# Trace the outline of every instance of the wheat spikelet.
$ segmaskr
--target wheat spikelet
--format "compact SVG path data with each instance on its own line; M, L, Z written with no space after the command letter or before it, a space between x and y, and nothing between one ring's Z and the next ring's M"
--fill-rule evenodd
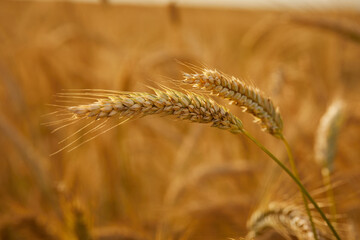
M278 109L274 107L271 99L267 98L256 88L249 86L239 79L234 77L227 76L215 70L203 69L202 73L198 73L192 74L184 73L184 82L191 84L196 88L208 90L213 94L220 96L229 100L234 104L238 105L244 108L245 111L251 114L255 117L256 121L260 121L264 131L265 130L276 137L280 137L282 133L283 125L281 117Z
M329 106L326 112L322 117L319 124L317 131L314 148L315 150L315 159L319 165L323 168L327 168L331 173L333 170L333 164L335 156L336 150L336 146L337 140L341 125L343 117L344 107L344 103L340 100L336 100Z
M272 228L287 239L291 239L291 235L301 240L311 240L315 239L312 230L310 221L309 221L305 211L300 207L296 205L282 202L270 202L265 208L259 209L252 214L248 223L249 232L246 239L251 239L256 236L261 235L264 230L268 228ZM318 240L328 239L324 233L323 233L317 227Z
M203 123L212 123L212 127L229 130L234 133L239 133L242 129L242 121L233 115L224 107L216 103L211 99L200 95L188 92L184 93L170 89L162 89L164 90L153 89L155 93L153 94L141 92L133 92L114 94L110 94L104 99L100 99L90 104L69 107L66 109L74 115L71 117L75 119L84 117L97 119L111 117L116 117L128 119L150 115L157 114L173 116L182 120L188 120L192 122Z

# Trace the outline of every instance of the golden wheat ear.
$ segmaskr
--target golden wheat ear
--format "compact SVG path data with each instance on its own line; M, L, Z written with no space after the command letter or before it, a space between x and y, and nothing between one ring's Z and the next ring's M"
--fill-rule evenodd
M183 82L191 85L195 88L207 90L212 94L222 97L231 101L231 103L243 107L245 112L252 114L255 118L256 121L260 122L263 128L272 135L278 137L282 136L283 124L282 119L278 108L276 108L270 98L265 97L263 93L259 89L249 86L243 81L237 78L228 76L216 70L205 69L204 68L201 73L190 74L186 73L182 74L184 78Z
M332 103L322 117L320 121L315 139L315 143L314 147L315 153L315 159L318 164L321 168L321 172L324 184L327 189L327 196L328 200L331 204L330 206L330 210L332 217L333 222L336 223L337 210L331 177L334 170L334 161L336 153L337 146L337 142L343 120L344 120L345 103L338 99L332 102Z
M333 171L334 157L335 159L337 141L341 126L344 118L345 104L342 100L335 100L328 108L322 117L319 124L315 140L315 144L314 148L315 152L315 159L318 164L323 168L327 168L331 172Z
M249 231L245 239L252 239L263 234L266 229L271 228L280 234L287 239L292 239L292 237L296 237L296 239L307 240L311 240L315 239L312 229L311 224L307 216L305 209L301 206L292 203L286 202L278 202L274 201L276 202L271 202L265 206L256 210L251 216L247 224ZM326 231L326 230L317 225L317 238L323 240L330 239L330 235ZM317 222L321 220L316 218L314 220Z
M117 126L129 120L151 115L157 115L168 116L182 120L198 123L210 123L212 127L216 127L220 129L228 130L233 133L241 133L243 129L242 121L232 114L224 107L218 104L208 97L189 92L184 93L167 88L161 89L153 89L154 93L138 92L130 92L108 93L104 91L98 98L96 94L90 93L91 98L89 100L87 95L75 93L65 95L70 98L76 97L85 98L90 102L78 105L63 107L61 114L65 114L65 119L53 122L47 125L59 124L62 125L54 130L54 132L75 122L78 123L86 120L90 122L74 133L62 141L67 140L75 136L79 132L96 124L97 120L102 120L102 124L98 124L95 128L87 131L82 136L92 134L97 130L104 127L109 119L121 120L119 123L80 144L87 142L97 136L112 129ZM67 149L73 150L72 146L76 144L81 137L70 143L55 153Z
M126 118L132 118L141 117L149 115L159 114L174 117L183 120L188 120L192 122L203 123L212 123L212 126L215 127L228 130L235 133L241 132L242 124L240 120L229 112L226 108L216 103L210 98L189 92L184 93L170 89L153 89L155 93L153 94L142 92L129 92L110 96L106 99L102 99L86 105L79 105L66 108L70 112L77 118L87 117L96 119L113 117Z

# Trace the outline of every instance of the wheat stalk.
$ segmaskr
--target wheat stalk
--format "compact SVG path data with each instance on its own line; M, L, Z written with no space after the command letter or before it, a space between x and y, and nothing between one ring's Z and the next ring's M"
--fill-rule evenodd
M114 94L109 94L107 98L98 100L90 104L68 107L67 110L74 114L73 118L80 118L84 117L97 119L102 118L119 116L121 118L127 118L142 117L148 115L159 114L173 116L182 120L188 120L192 122L203 123L212 123L212 127L229 130L234 133L240 133L243 127L242 122L224 107L216 103L212 99L200 95L188 92L184 93L170 89L162 89L164 90L153 89L155 93L153 94L141 92L134 92Z
M186 73L183 74L184 78L183 82L194 85L193 87L209 91L213 94L231 100L231 103L243 107L245 111L253 115L257 121L261 122L262 128L278 138L282 135L283 123L278 108L275 108L270 98L265 97L263 93L259 89L249 86L239 79L234 77L227 76L217 70L203 69L201 73L190 74Z
M246 238L251 239L256 236L261 235L264 230L268 228L272 228L280 234L286 238L291 239L291 236L295 236L297 239L304 240L311 240L315 239L310 222L302 208L293 204L286 203L280 202L271 202L265 208L259 209L253 213L249 220L247 224L249 231ZM318 230L317 229L318 240L327 239L325 234Z
M203 69L202 73L188 74L184 72L184 82L192 84L194 88L199 88L207 90L214 94L230 100L233 103L239 105L244 108L245 111L253 115L257 121L260 121L264 129L274 136L281 139L285 144L288 154L290 163L295 177L299 180L299 176L290 147L282 133L283 125L281 117L278 108L275 108L270 98L265 97L263 93L261 93L259 89L249 86L239 79L234 77L230 77L221 73L216 70ZM300 187L300 188L303 193L304 204L306 208L315 238L317 240L315 225L313 223L311 214L305 194L304 190ZM256 140L254 142L259 145Z
M324 184L327 189L327 196L330 203L331 203L330 210L332 217L332 221L336 223L336 207L335 198L330 175L333 172L335 155L337 146L336 146L338 137L343 120L344 116L344 110L345 104L340 100L336 100L330 105L325 113L322 117L319 124L316 135L314 148L315 152L315 159L322 169L321 171L323 179Z
M156 94L143 93L139 92L119 93L110 92L97 95L102 98L90 104L74 106L65 109L73 116L69 120L88 118L92 118L97 119L101 118L118 116L127 119L155 114L169 115L184 120L200 123L212 123L213 127L229 130L234 133L242 133L253 142L279 165L293 180L298 185L305 197L309 199L331 230L336 238L340 239L335 229L317 204L296 176L277 158L248 132L244 129L241 121L224 107L216 103L210 98L189 92L185 93L179 92L165 87L163 90L153 89ZM273 135L283 138L281 131L282 123L281 128L277 128L277 133L275 133L274 126L268 129ZM90 94L90 99L96 98L97 94ZM84 98L84 94L79 93L78 97ZM281 121L280 114L275 114L278 116L277 120ZM76 97L76 94L69 94L69 96ZM258 108L263 109L262 105ZM272 109L268 107L265 109Z

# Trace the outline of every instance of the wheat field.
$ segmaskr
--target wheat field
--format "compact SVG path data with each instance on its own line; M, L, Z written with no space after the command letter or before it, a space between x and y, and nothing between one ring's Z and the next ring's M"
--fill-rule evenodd
M286 147L281 140L285 136L294 156L299 178L333 225L341 239L360 240L360 59L360 12L315 9L278 11L179 7L174 4L156 7L112 5L104 1L100 4L60 2L0 1L0 240L37 239L75 240L256 239L315 239L306 209L306 199L292 179L243 133L249 133L290 169ZM337 239L312 203L307 202L319 239ZM98 110L100 103L113 108ZM125 105L127 109L115 108L116 103ZM100 121L90 121L95 114ZM229 98L236 104L228 105ZM153 108L147 109L146 100ZM254 123L254 115L260 124Z

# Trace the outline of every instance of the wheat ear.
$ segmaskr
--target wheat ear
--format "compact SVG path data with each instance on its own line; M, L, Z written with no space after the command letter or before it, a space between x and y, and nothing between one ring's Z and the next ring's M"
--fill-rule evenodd
M100 118L111 117L127 118L142 117L148 115L159 114L173 116L182 120L188 120L192 122L203 123L212 123L212 127L229 130L234 133L240 133L243 127L242 122L224 107L216 103L212 99L200 95L188 92L184 93L170 89L164 89L162 90L154 89L154 94L139 92L120 93L117 95L110 94L106 99L101 99L90 104L68 107L67 110L74 114L74 118L91 117L96 119Z
M335 156L337 141L341 126L343 121L344 115L344 110L345 104L340 100L336 100L330 105L325 113L322 117L318 126L314 149L315 151L315 158L316 162L320 165L323 181L327 189L327 196L330 203L331 204L330 209L332 217L332 221L336 223L336 209L335 198L330 175L333 171L334 167L333 168Z
M204 89L211 92L213 94L231 100L232 104L238 105L244 108L244 111L250 113L255 117L256 121L261 121L262 128L278 138L282 134L283 124L278 108L275 108L270 98L265 97L263 93L261 93L259 89L249 86L239 79L234 77L227 76L217 70L203 69L201 73L190 74L186 73L183 74L185 83L192 84L194 88Z
M314 148L315 152L315 159L319 165L323 168L328 168L331 173L333 170L333 164L335 156L336 146L337 140L341 125L343 117L344 107L344 103L340 100L336 100L329 106L326 112L321 119L317 130L317 134L315 140L315 144Z
M247 235L246 239L251 239L256 236L261 235L264 230L268 228L272 228L280 234L287 238L293 236L301 240L311 240L315 239L312 229L311 224L302 208L293 204L286 203L280 202L270 202L266 208L260 209L254 212L247 223L249 231ZM318 240L327 239L325 234L317 229Z

